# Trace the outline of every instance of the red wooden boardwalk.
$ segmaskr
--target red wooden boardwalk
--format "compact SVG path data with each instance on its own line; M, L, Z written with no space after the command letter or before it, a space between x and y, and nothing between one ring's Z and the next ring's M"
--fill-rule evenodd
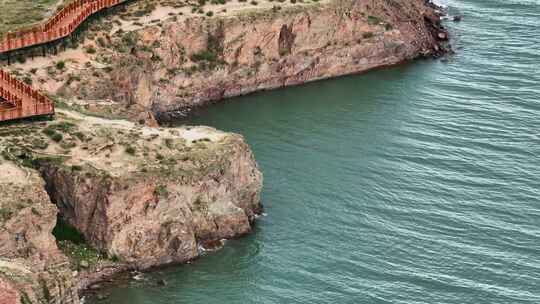
M54 104L50 99L38 91L33 89L28 85L10 75L6 72L0 70L0 98L4 100L4 102L0 104L0 121L10 120L15 119L40 115L50 115L54 114Z
M99 11L116 5L127 0L76 0L65 7L43 24L11 33L0 39L0 54L11 51L54 41L68 36L73 33L80 24L93 14ZM9 75L7 72L0 70L0 121L16 119L41 115L50 115L54 114L54 103L46 96L22 82Z

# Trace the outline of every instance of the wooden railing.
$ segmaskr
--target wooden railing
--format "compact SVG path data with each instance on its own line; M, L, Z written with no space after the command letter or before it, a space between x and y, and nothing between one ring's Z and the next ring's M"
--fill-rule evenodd
M99 11L116 5L127 0L76 0L63 8L47 21L46 23L15 32L6 34L0 41L0 53L10 51L54 41L68 36L76 30L76 28L90 16Z
M3 53L50 42L67 37L75 31L80 24L93 14L101 10L114 6L128 0L75 0L63 8L47 21L43 24L12 33L8 33L5 37L0 38L0 53ZM54 103L47 97L38 91L0 69L0 98L6 101L10 106L4 109L0 108L0 121L16 119L26 117L41 115L50 115L54 114Z
M24 117L28 117L40 115L49 115L54 114L54 103L46 96L31 87L27 84L17 79L4 71L0 70L0 98L6 101L10 108L0 110L0 121L15 119Z

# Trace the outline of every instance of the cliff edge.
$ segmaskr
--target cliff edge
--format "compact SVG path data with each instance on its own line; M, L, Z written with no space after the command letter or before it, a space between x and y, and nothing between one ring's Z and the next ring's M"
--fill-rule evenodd
M262 177L250 149L240 135L222 132L208 127L152 128L125 121L114 121L84 116L77 113L65 111L57 114L57 121L20 124L0 128L1 177L0 182L3 197L0 201L0 303L78 303L77 292L113 273L124 270L144 270L154 266L185 262L198 257L204 248L212 249L227 239L234 238L251 232L256 216L263 210L260 201ZM70 233L72 228L84 243L62 236ZM57 224L57 214L61 220Z
M135 120L145 120L149 112L161 120L184 115L192 108L229 97L344 75L364 72L375 68L392 65L417 58L439 56L445 53L444 41L449 38L441 23L437 6L426 0L358 0L284 1L240 2L236 3L224 1L222 5L199 1L199 6L180 4L173 6L162 1L152 0L153 6L147 7L137 1L126 5L124 12L100 19L100 24L92 24L80 43L66 43L65 47L75 49L60 53L56 66L45 67L41 59L11 66L12 71L26 76L31 82L76 104L84 106L85 110L103 115L117 114Z

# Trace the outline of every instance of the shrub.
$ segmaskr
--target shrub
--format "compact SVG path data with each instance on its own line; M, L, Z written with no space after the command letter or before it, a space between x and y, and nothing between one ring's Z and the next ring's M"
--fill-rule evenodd
M131 146L127 146L129 147L126 147L125 152L129 154L130 155L135 155L136 151L137 150L133 147Z
M63 61L58 61L55 66L57 66L55 67L59 70L63 70L65 67L65 62Z
M362 35L363 38L368 39L374 37L374 36L373 32L364 32Z
M23 78L23 82L24 82L29 85L32 85L32 79L29 77L27 76Z
M55 132L56 133L52 135L51 138L53 141L58 142L62 141L63 137L63 135L59 133Z
M82 171L82 166L78 165L74 165L71 167L72 171Z
M367 19L369 24L371 25L375 25L380 23L381 21L379 17L369 15Z
M169 193L167 187L164 185L160 185L156 187L154 191L154 195L158 196L159 197L168 197Z
M104 39L102 38L104 37L98 37L97 40L98 45L102 47L105 47L106 44Z
M44 128L42 132L49 137L51 137L57 132L54 129L49 126L50 127Z
M43 129L42 133L43 133L54 141L57 142L58 142L62 141L63 137L63 135L62 134L57 132L55 128L57 127L52 125L44 129Z
M14 213L6 208L0 208L0 219L3 219L1 220L6 221L10 219L13 214Z
M217 54L213 52L208 50L205 50L198 53L196 53L191 56L191 60L194 61L210 61L210 62L218 60L217 59Z
M122 42L125 46L130 47L131 47L135 46L139 38L138 33L134 32L129 32L122 36Z

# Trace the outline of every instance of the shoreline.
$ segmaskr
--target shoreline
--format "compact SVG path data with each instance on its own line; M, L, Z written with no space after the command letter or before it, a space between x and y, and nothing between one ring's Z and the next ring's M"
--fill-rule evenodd
M403 61L386 65L376 66L368 70L335 76L330 76L326 78L316 79L311 80L301 83L256 90L247 93L204 102L205 103L189 108L181 108L162 113L154 113L156 119L160 126L164 126L175 125L175 123L182 122L187 120L194 115L203 110L214 105L228 102L232 99L259 94L259 93L264 94L265 92L296 87L314 83L349 77L353 77L366 74L372 72L389 69L409 64L414 64L415 61L424 60L436 60L452 54L452 50L451 49L437 56L432 56L416 58L412 60L403 60Z
M159 16L167 16L157 24L149 16L134 22L135 27L111 14L101 22L88 24L87 36L92 38L82 40L78 47L48 58L39 58L10 66L12 72L23 75L38 87L70 103L76 108L86 108L84 112L106 117L118 117L157 125L155 121L168 121L183 117L194 108L214 104L228 98L348 75L354 75L404 63L413 59L443 56L450 49L445 45L449 35L440 22L442 8L432 4L407 4L410 14L425 14L425 19L402 22L400 13L383 5L366 10L363 1L332 0L314 3L287 4L277 11L273 9L283 3L266 2L257 6L242 4L238 11L229 11L209 17L184 12L186 7L176 9L158 6ZM348 6L354 14L342 22L332 10ZM334 22L338 27L351 28L342 33L323 27ZM66 65L61 70L49 65L50 58ZM124 40L131 35L138 39L127 47ZM125 14L132 15L137 2L132 3ZM100 24L112 30L94 30ZM119 34L126 25L131 31ZM321 41L311 38L317 36L325 37ZM129 53L117 49L131 48ZM231 4L225 4L223 11Z
M91 145L103 148L90 152L84 135L78 139L74 131L64 132L72 126L59 126L51 136L60 132L69 141L68 145L57 147L63 141L51 142L45 154L70 155L67 162L61 165L50 162L38 168L46 183L49 197L60 210L59 213L99 250L107 253L107 258L122 257L122 263L112 263L108 260L92 268L86 267L70 280L81 294L99 293L103 284L114 286L115 277L130 277L133 271L153 272L154 270L189 263L201 255L198 246L207 241L236 238L251 232L257 215L263 210L258 199L262 178L250 150L241 138L231 137L236 150L236 161L246 167L239 175L225 158L229 158L228 152L213 150L210 159L206 154L189 154L201 159L180 168L196 176L162 176L165 171L170 175L180 158L183 163L194 146L205 150L209 146L221 149L228 145L221 142L221 137L229 137L218 132L199 129L194 136L188 126L179 137L170 135L161 128L150 131L143 124L166 123L186 116L175 116L175 113L186 114L226 99L334 78L362 74L373 70L384 69L422 58L438 58L451 50L445 45L449 35L440 22L439 6L428 11L421 25L392 23L400 18L400 11L384 12L387 4L379 3L380 7L369 8L369 12L382 17L366 16L364 2L338 1L276 12L262 19L239 15L226 22L197 17L185 20L197 21L191 25L194 37L185 37L183 23L178 21L158 26L151 25L110 39L110 48L100 48L99 43L89 42L74 50L75 60L58 69L41 66L42 71L31 65L47 61L49 58L15 65L10 67L20 74L19 69L37 69L29 79L48 91L61 92L66 100L111 100L110 106L139 124L93 118L77 113L73 118L81 120L73 125L94 133L91 124L113 129L117 136L124 137L127 131L133 136L141 136L141 144L135 145L126 139L112 144L102 141L101 135L91 140L100 141ZM336 19L331 7L350 7L354 14L344 25L354 28L322 46L318 40L303 36L303 29L316 37L321 25ZM147 152L142 138L161 151L163 143L170 149L166 140L179 140L180 152L169 155L174 161L162 167L164 158L156 149L155 170L149 173L150 179L136 172L147 172ZM178 201L188 193L189 207L173 211L194 222L186 226L184 222L176 222L162 213L148 216L147 209L167 203L171 192ZM112 46L134 32L140 38L128 45L129 52L116 52ZM272 42L277 43L264 49L260 47L260 34L253 34L271 26ZM133 217L147 225L151 234L143 241L144 249L134 246L144 234L132 222ZM188 53L179 62L171 48L170 54L166 49L187 38L192 43L178 49ZM179 74L170 75L170 81L160 76L169 72L167 64L187 64ZM229 37L225 34L243 32L241 22L253 22L250 37L245 37L242 34ZM109 202L134 203L144 211L118 209ZM231 172L224 174L223 170L210 173L202 164L209 160ZM182 98L175 92L178 83L195 83ZM89 74L104 69L100 60L110 61L110 73L99 77ZM99 116L99 107L89 101L81 107ZM221 188L222 178L238 189L231 194ZM169 245L156 248L155 239L162 237L163 229L167 228L165 243ZM408 8L420 17L420 0ZM98 98L81 94L86 84ZM165 137L164 143L155 142L153 135ZM175 96L188 103L165 99L167 96ZM107 37L103 32L92 33L97 38ZM186 234L180 243L174 233ZM44 122L39 125L46 126L56 125L57 122ZM74 182L85 178L84 188ZM126 190L131 187L137 189L137 196ZM198 193L206 191L210 193L202 199ZM256 10L257 14L269 13L266 9ZM65 154L65 150L75 149L73 154ZM100 51L107 51L107 57L102 57ZM242 187L250 189L247 197ZM123 98L129 99L127 105L122 103ZM156 251L147 254L144 248ZM252 82L240 84L244 79ZM153 219L160 223L153 226ZM105 175L106 184L101 184Z

